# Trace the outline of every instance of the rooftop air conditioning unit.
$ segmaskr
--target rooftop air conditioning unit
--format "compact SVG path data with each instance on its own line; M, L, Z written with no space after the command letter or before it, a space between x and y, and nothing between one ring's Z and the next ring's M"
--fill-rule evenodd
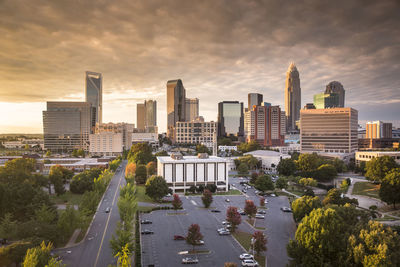
M177 160L182 160L183 158L182 154L178 153L172 153L171 156L172 159Z
M199 159L205 159L209 158L209 157L208 153L199 153L198 156Z

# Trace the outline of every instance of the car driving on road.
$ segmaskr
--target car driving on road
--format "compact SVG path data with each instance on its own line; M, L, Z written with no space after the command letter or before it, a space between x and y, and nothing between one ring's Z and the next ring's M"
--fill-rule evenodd
M187 257L182 259L182 264L197 264L199 262L198 259L194 258L191 258Z

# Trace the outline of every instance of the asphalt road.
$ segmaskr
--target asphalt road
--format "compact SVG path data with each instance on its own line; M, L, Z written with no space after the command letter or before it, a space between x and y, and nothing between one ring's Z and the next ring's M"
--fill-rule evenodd
M117 204L120 189L125 183L124 176L126 161L123 161L119 170L116 172L107 189L96 213L88 234L83 242L73 247L57 250L56 253L61 256L64 264L73 267L89 267L87 266L100 267L107 266L110 264L116 264L116 259L113 257L109 242L116 229L117 223L120 219ZM111 212L107 213L105 211L108 206Z

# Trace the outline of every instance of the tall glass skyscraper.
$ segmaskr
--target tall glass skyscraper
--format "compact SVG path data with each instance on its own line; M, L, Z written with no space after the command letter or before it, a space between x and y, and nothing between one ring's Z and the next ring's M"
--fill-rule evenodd
M291 63L286 74L285 100L285 105L287 124L286 124L288 133L289 132L297 130L296 121L300 120L301 98L301 93L299 73L294 63Z
M97 123L102 123L102 74L94 72L86 71L86 77L85 81L86 85L85 96L85 101L90 103L92 107L91 108L91 121L92 133Z
M186 91L181 80L179 79L177 80L171 80L167 82L167 133L168 137L173 138L175 123L179 121L185 121L186 111L185 107L187 106L185 102L186 98Z
M157 101L153 100L145 100L144 104L145 108L145 128L146 132L157 132Z
M314 95L314 105L316 109L321 109L330 108L339 107L339 95L334 93L322 93Z
M244 119L243 106L243 102L233 101L223 101L218 104L218 136L229 136L231 135L239 137L244 137Z

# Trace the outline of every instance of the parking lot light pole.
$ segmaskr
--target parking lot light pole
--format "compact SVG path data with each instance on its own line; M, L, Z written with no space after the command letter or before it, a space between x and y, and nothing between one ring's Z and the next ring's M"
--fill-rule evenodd
M252 249L253 259L254 257L254 249L255 239L253 236L251 240Z

